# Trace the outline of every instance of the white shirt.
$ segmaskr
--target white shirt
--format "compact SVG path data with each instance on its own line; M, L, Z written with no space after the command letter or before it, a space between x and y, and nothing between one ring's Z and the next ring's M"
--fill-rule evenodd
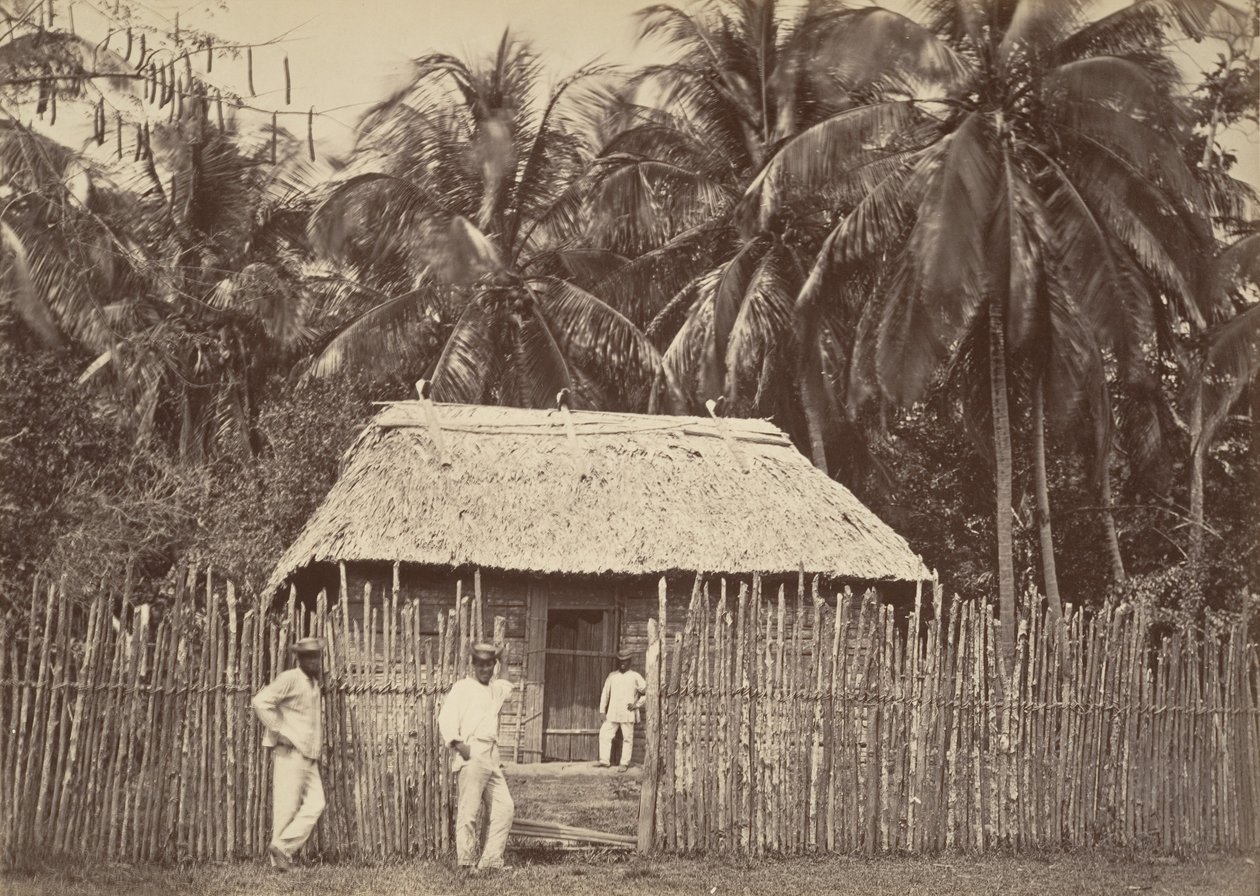
M318 683L311 679L299 668L295 667L282 673L271 683L258 692L252 700L253 709L266 728L263 745L269 748L277 745L277 733L284 734L301 754L311 760L318 760L322 747L321 695Z
M438 716L438 723L443 743L449 747L453 741L460 741L468 745L474 756L485 756L497 763L497 749L499 717L503 704L514 688L512 683L504 679L494 679L487 685L483 685L471 676L455 683L445 698ZM458 770L464 763L463 758L455 752L452 769Z
M646 693L647 687L645 679L638 673L632 670L623 671L615 670L609 674L605 682L600 703L600 710L605 716L607 721L617 723L633 723L638 721L637 708L642 705L642 696ZM635 710L627 707L631 704L635 705Z

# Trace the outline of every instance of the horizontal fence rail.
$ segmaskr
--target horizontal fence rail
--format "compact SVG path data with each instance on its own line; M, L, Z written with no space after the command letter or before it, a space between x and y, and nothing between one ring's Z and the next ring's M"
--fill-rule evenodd
M1035 615L1021 631L1013 674L1000 672L996 621L987 605L930 598L908 613L846 592L824 601L818 587L764 600L758 579L731 595L698 579L689 598L661 593L648 633L646 754L637 841L640 850L861 854L1119 845L1176 852L1260 847L1260 661L1243 622L1158 638L1139 609L1111 607L1057 621ZM201 573L189 576L163 614L125 605L103 592L80 603L56 586L33 593L29 618L0 620L0 862L35 852L138 861L224 860L262 855L270 837L270 765L249 699L287 665L286 645L307 635L325 638L323 773L328 806L311 846L326 858L437 857L451 852L452 780L435 722L442 696L465 667L470 643L485 637L480 587L447 610L368 592L358 619L345 600L272 612ZM504 643L504 619L495 618L493 638Z
M1038 615L1021 628L1013 673L1001 673L996 621L990 607L974 602L917 601L911 615L844 592L833 606L801 586L794 600L762 601L758 581L729 602L724 582L716 603L698 583L681 627L670 640L665 589L649 632L647 753L639 832L640 849L796 854L821 850L860 854L1118 845L1164 851L1253 849L1260 845L1260 663L1242 620L1213 634L1179 633L1157 639L1140 609L1108 607L1095 614L1072 613L1062 622Z

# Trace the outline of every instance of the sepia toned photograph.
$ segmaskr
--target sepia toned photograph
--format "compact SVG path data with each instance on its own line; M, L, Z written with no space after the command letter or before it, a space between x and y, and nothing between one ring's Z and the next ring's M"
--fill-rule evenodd
M348 896L758 894L1025 896L1141 893L1210 896L1260 895L1260 0L0 0L0 896Z

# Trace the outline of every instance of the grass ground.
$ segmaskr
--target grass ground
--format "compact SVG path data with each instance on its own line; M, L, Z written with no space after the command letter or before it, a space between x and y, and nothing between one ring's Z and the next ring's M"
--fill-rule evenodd
M519 894L537 896L696 894L853 894L857 896L990 896L1096 896L1137 893L1187 896L1256 896L1260 891L1260 875L1254 858L1218 857L1173 862L1097 853L1028 857L972 857L953 855L930 858L864 860L847 858L742 861L717 858L646 859L627 855L508 851L514 868L493 878L465 880L443 863L406 863L377 866L308 866L281 876L260 863L172 868L95 865L88 867L30 869L0 876L2 896L285 896L316 893L322 896L423 896L427 894Z

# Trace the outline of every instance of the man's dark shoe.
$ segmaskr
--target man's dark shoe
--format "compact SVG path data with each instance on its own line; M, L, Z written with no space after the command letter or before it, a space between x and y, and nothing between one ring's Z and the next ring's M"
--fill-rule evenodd
M288 872L292 866L292 860L281 848L275 845L271 845L268 850L272 866L281 872Z

